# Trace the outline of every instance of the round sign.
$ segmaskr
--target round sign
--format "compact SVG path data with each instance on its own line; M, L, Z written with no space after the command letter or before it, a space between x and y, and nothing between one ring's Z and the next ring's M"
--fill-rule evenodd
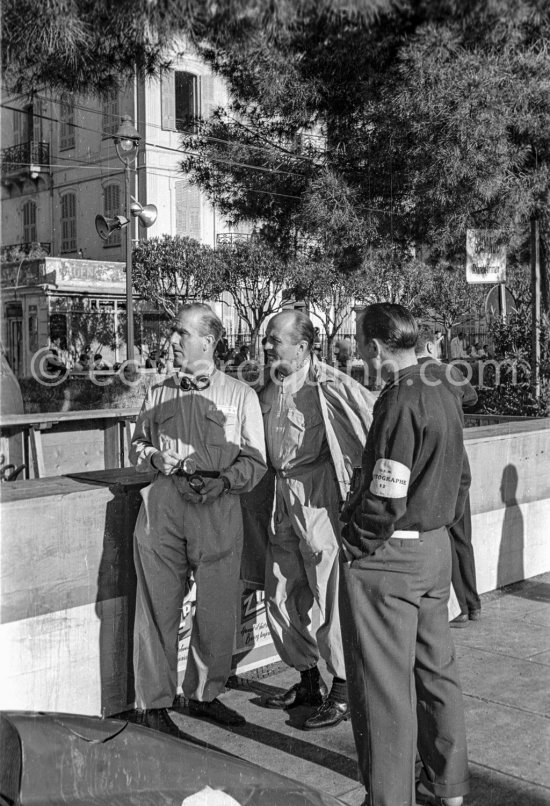
M500 317L504 313L501 308L501 297L500 286L498 285L492 287L487 295L485 303L485 311L487 319L490 320L496 317ZM517 311L517 304L512 294L506 286L504 290L505 296L505 303L506 307L505 314L508 315Z

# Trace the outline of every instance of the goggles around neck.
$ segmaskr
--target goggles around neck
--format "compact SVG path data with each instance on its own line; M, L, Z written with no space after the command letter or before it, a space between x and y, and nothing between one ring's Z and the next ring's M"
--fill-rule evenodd
M185 375L183 375L180 380L180 388L184 391L201 391L207 389L210 385L211 381L211 377L207 375L196 376L195 378Z

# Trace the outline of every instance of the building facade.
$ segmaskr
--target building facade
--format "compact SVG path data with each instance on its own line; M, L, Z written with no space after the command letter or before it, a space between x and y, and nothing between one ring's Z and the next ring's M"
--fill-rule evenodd
M187 236L214 247L218 241L247 235L229 229L206 198L181 171L182 151L181 134L193 132L199 118L207 119L216 107L228 105L226 85L192 54L174 59L173 68L158 79L130 82L125 88L106 97L56 96L45 90L35 94L31 99L4 95L1 114L1 179L3 291L2 306L2 340L17 374L28 373L29 350L56 341L56 318L51 327L51 298L44 279L49 271L46 260L41 269L33 265L36 258L57 258L64 266L90 261L88 280L81 284L79 305L82 310L118 310L123 308L124 288L114 281L103 287L96 281L105 265L117 263L122 273L125 256L125 235L118 229L104 242L95 231L95 214L111 217L125 212L124 166L118 158L112 138L124 115L130 116L142 138L131 181L131 194L143 204L155 204L159 212L156 221L147 231L132 220L134 241L167 234ZM229 299L218 305L229 330L236 333L242 328ZM112 354L117 354L122 346L116 343Z
M140 229L133 234L140 239L166 234L186 235L214 247L218 233L228 233L225 224L196 186L192 186L179 167L183 157L180 134L193 132L197 118L208 118L217 106L227 106L228 98L224 83L193 56L185 56L160 78L134 82L107 97L56 97L45 91L39 92L30 100L20 97L4 96L2 108L2 250L4 258L29 252L30 244L40 244L47 255L61 257L100 260L124 260L124 244L118 231L105 242L98 238L94 224L95 214L110 216L124 213L124 174L112 138L125 114L135 123L142 137L132 184L132 194L143 204L154 203L158 209L158 218L149 230Z
M184 133L194 133L200 119L208 119L216 108L228 106L229 98L225 83L192 53L175 58L171 69L158 78L131 81L122 89L104 97L59 96L43 89L30 98L3 95L1 112L2 302L2 343L14 371L21 377L29 374L33 350L66 342L73 354L83 346L87 329L74 323L95 320L100 331L106 319L112 322L114 335L108 345L106 333L102 344L112 361L123 357L125 345L120 323L125 318L124 269L126 247L124 230L115 230L105 242L96 233L95 218L98 212L108 218L126 213L124 170L112 139L124 116L129 116L142 137L131 178L131 195L143 205L155 204L159 215L148 230L131 221L133 242L166 234L188 236L210 246L250 236L248 231L229 228L197 186L192 185L180 166L185 156L180 136ZM159 312L147 311L147 301L136 299L136 344L144 356L146 337L155 345L159 326ZM224 323L231 346L247 339L248 326L239 318L229 294L213 304ZM117 267L107 284L101 282L106 266ZM351 316L345 331L352 330ZM287 305L296 304L290 296Z

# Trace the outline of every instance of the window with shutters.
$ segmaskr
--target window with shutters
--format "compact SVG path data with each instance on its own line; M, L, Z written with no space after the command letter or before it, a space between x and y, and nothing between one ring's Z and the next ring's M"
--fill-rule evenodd
M29 244L37 242L36 214L37 210L35 202L29 200L22 206L23 226L23 242Z
M201 240L201 199L199 189L185 180L175 182L176 208L176 234L193 238L199 241Z
M72 148L75 146L75 132L74 109L73 105L68 103L62 103L60 106L60 142L59 146L60 150L64 150Z
M201 117L204 119L209 119L219 104L216 103L215 84L213 75L204 75L200 77L199 85L200 103Z
M77 248L76 206L76 193L65 193L61 198L61 253L75 252Z
M113 135L119 127L121 122L119 94L117 90L112 90L103 97L102 108L102 124L103 136Z
M162 128L166 130L181 131L188 133L197 133L197 119L200 113L198 86L198 77L191 73L183 71L173 71L164 75L162 79L161 88L162 118Z
M23 125L23 114L21 110L13 110L13 122L14 140L14 144L17 145L23 142L23 135L22 131Z
M104 214L106 218L112 218L121 214L121 190L119 184L111 184L104 187ZM104 243L104 247L120 246L122 241L122 234L120 229L114 231Z
M14 110L14 144L26 143L33 139L34 135L34 114L32 105L29 105L20 110Z

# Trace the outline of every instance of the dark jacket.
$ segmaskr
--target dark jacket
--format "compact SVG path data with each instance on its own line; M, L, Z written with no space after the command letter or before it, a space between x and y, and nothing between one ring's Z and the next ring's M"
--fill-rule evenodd
M390 538L395 530L428 531L452 524L461 516L470 482L470 471L463 440L463 419L460 396L443 383L427 383L421 365L413 365L401 371L384 387L374 408L372 426L369 432L363 457L361 484L342 513L347 524L343 535L352 554L357 557L372 553L378 545Z
M476 391L458 367L452 364L443 363L429 356L417 358L418 364L423 367L423 371L426 377L432 377L439 380L443 383L460 398L462 407L466 409L472 408L478 402L478 396Z

